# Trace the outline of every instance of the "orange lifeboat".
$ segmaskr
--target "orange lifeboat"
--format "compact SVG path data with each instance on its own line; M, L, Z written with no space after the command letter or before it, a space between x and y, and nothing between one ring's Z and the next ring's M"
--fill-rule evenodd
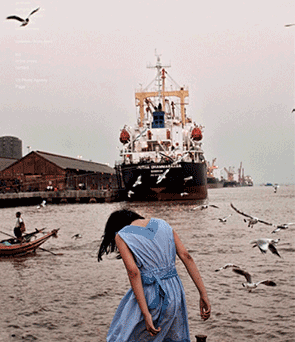
M195 126L191 133L191 138L196 141L200 141L202 138L202 132L200 128L196 127Z
M125 144L129 142L130 140L130 134L128 132L125 128L123 128L120 134L120 142L123 144Z

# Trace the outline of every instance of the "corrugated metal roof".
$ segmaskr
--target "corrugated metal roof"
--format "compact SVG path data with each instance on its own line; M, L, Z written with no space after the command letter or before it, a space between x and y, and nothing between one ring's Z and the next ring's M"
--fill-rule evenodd
M0 171L4 170L6 168L11 165L15 162L19 160L18 159L8 158L4 158L0 157Z
M83 170L83 171L104 173L113 174L115 173L115 170L109 166L105 164L97 163L74 158L57 155L45 152L39 151L35 151L35 153L39 155L53 163L58 166L64 169Z

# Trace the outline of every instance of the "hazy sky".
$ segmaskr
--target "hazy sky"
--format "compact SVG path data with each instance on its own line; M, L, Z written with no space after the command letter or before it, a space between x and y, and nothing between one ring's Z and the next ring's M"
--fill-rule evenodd
M0 107L1 119L0 136L14 135L23 141L23 154L28 153L28 148L74 157L82 155L84 159L113 165L119 158L119 133L124 124L132 126L136 123L135 90L150 83L155 76L155 71L145 67L149 64L156 64L155 49L161 56L162 64L172 64L168 71L177 84L188 86L190 94L187 112L196 122L205 126L203 144L206 158L210 161L216 157L219 168L232 166L237 170L241 161L246 173L253 177L255 184L267 182L290 183L295 181L294 148L295 144L294 115L295 102L294 97L294 44L295 26L285 28L284 24L295 23L295 0L250 0L246 1L234 0L195 1L191 0L133 0L101 2L92 0L84 1L55 0L31 1L2 1L0 5L2 19L0 31ZM15 14L25 18L37 6L39 11L31 16L29 25L22 28L17 20L5 20L6 16Z

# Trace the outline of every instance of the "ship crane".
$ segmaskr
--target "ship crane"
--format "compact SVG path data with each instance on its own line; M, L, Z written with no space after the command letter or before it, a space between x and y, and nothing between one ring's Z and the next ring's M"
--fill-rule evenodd
M213 177L214 175L213 176L214 169L218 169L218 166L215 165L216 158L215 157L212 161L212 163L210 166L210 162L207 162L207 175Z
M224 169L226 172L228 177L228 181L234 181L234 171L230 169L229 171L228 169L224 167Z
M238 169L239 173L239 175L238 180L240 184L244 184L245 182L244 172L244 168L242 168L242 162L240 162L240 168Z

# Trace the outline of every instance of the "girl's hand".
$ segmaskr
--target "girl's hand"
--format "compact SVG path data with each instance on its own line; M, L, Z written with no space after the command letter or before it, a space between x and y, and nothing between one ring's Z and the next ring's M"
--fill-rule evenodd
M147 330L151 336L156 336L161 330L161 328L160 327L156 329L154 326L152 319L152 318L151 314L149 314L143 319L145 319L146 327Z
M210 303L207 297L206 296L204 297L201 296L200 299L200 313L201 317L204 321L208 319L210 317L211 309Z

